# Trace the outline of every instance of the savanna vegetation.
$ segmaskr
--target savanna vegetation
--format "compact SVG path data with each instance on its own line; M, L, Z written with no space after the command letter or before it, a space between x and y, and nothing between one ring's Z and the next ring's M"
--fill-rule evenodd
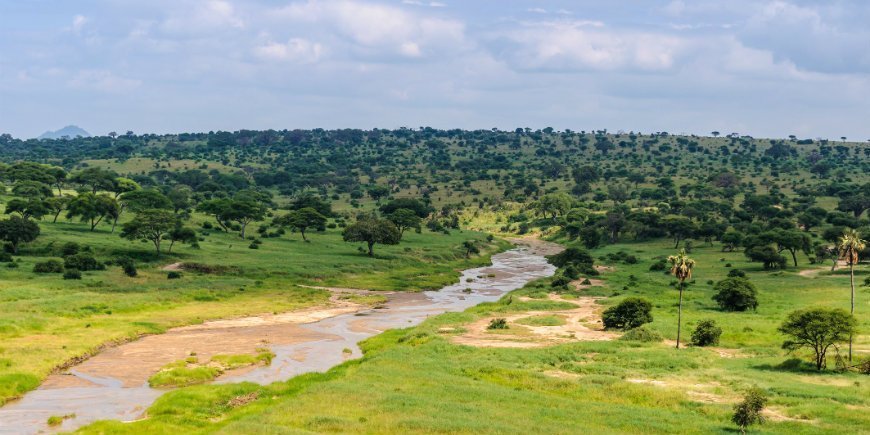
M870 196L870 146L865 143L803 139L758 139L737 134L704 136L516 129L471 131L422 129L388 130L237 131L163 136L132 134L47 141L0 138L5 216L0 222L0 237L5 243L0 288L4 309L0 317L0 397L6 400L36 386L47 373L111 343L187 323L248 313L285 311L327 302L327 292L304 286L335 286L383 290L420 290L455 281L456 271L480 263L508 244L490 236L535 236L559 242L568 249L550 259L559 272L492 303L433 318L414 328L390 331L363 342L365 356L322 374L309 374L263 388L252 384L191 386L166 394L149 411L149 419L135 424L97 423L84 432L460 432L708 432L735 429L793 433L856 432L870 426L870 278L867 274ZM503 320L511 313L565 309L547 294L568 298L599 297L605 327L624 335L620 340L565 343L530 349L494 349L452 344L450 335L479 319ZM560 316L537 315L522 321L529 326L561 326ZM202 366L183 361L165 369L197 378ZM515 326L498 321L493 331Z

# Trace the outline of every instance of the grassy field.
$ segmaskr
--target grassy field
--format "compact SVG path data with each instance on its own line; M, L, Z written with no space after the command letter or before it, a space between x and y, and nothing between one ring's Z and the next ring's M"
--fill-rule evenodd
M84 433L175 433L420 432L501 433L701 433L737 431L730 421L732 407L751 386L763 389L770 398L767 423L754 429L760 433L856 433L870 426L870 382L865 375L815 371L806 362L806 354L788 355L779 348L784 338L775 330L789 311L808 306L848 306L848 276L821 271L815 278L798 275L797 270L766 272L746 262L741 253L722 253L718 247L697 247L691 255L698 260L694 283L685 294L683 337L688 337L696 322L714 318L724 331L719 347L674 349L671 344L616 341L574 343L535 349L480 348L450 344L448 335L477 319L499 313L565 308L544 299L519 302L518 296L544 297L550 291L549 280L537 281L498 302L436 317L415 328L387 332L364 342L365 358L339 366L326 374L312 374L264 387L248 384L186 388L164 396L149 411L149 419L133 424L101 422L84 429ZM642 260L637 264L610 263L615 269L603 275L607 286L568 292L565 297L604 295L603 305L613 305L624 297L638 295L654 301L652 328L671 340L675 338L677 292L666 274L648 271L653 257L673 253L673 246L664 241L639 244L618 244L593 252L597 257L624 251ZM722 279L732 267L744 270L760 290L758 312L724 313L715 308L710 280ZM861 332L856 347L863 358L869 357L870 294L865 286L858 294ZM235 406L237 397L258 397L244 406ZM637 285L627 287L633 274Z
M34 244L23 247L13 269L0 264L0 300L4 308L0 316L0 403L37 386L41 379L57 367L97 351L104 345L129 340L144 334L158 333L175 326L240 315L287 311L327 303L329 292L302 287L298 285L353 287L381 290L418 290L435 288L454 281L459 270L485 263L491 253L508 247L506 242L487 243L484 233L454 231L448 235L424 231L421 235L409 231L399 246L376 246L376 259L359 253L357 245L343 242L338 229L309 234L310 243L303 243L298 234L288 234L281 238L264 239L258 250L249 249L249 241L241 240L237 235L211 231L197 249L179 245L160 259L154 258L151 245L122 239L102 225L92 233L85 224L61 221L55 224L43 221L41 237ZM110 266L104 271L83 272L83 280L63 280L60 273L40 275L32 272L35 263L58 257L60 248L67 241L91 247L98 261L109 261L121 255L137 258L138 277L125 276L120 267ZM221 273L207 274L183 272L180 279L169 279L161 267L176 262L188 262L223 267ZM466 259L461 244L468 239L480 239L483 255ZM194 216L194 225L205 219L201 216Z

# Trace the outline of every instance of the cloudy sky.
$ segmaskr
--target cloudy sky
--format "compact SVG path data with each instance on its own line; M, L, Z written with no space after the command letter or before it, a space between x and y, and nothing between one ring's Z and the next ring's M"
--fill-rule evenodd
M140 133L251 129L430 126L442 128L542 127L706 134L713 130L755 135L870 139L870 2L863 0L435 0L78 0L0 0L0 130L25 139L73 123L95 134L131 130Z

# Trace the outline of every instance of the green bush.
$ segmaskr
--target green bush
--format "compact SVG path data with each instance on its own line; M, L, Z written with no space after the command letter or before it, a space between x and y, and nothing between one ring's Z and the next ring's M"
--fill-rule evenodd
M62 273L64 269L64 264L60 261L55 259L51 259L46 261L34 264L33 273L47 274L45 273Z
M610 329L632 329L653 321L653 318L651 314L652 304L648 301L644 299L635 297L629 297L618 304L605 310L602 316L605 328Z
M63 275L63 279L68 280L80 280L82 277L81 271L77 269L66 269Z
M650 330L643 326L640 326L629 330L619 339L624 341L647 342L660 342L664 339L659 332Z
M735 278L733 277L741 278L745 278L747 274L743 271L738 269L733 269L729 271L728 276L728 277Z
M734 413L731 420L739 427L742 433L745 433L746 428L754 424L759 424L764 422L762 411L767 401L765 394L761 391L757 389L751 389L745 396L743 401L734 407Z
M487 327L487 329L492 330L499 330L508 329L508 327L506 319L502 318L495 318L497 319L492 319Z
M80 245L75 242L66 242L61 248L61 256L68 256L78 254L80 251Z
M717 282L713 289L717 292L712 299L719 304L720 308L726 311L745 311L749 309L756 310L758 305L757 298L757 291L754 285L745 278L733 277Z
M106 267L96 260L92 254L84 252L64 257L64 267L67 269L76 269L80 271L102 270Z
M183 276L182 275L180 272L176 271L170 271L169 273L168 271L167 278L170 279L179 279Z
M13 262L13 258L11 254L7 252L0 252L0 262L6 263L10 263Z
M691 336L691 341L693 345L698 346L718 345L722 331L713 320L704 320L699 322Z

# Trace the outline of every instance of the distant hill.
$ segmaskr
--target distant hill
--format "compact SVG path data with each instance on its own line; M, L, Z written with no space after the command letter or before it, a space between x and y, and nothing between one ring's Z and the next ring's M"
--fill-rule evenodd
M88 132L78 126L70 125L55 131L47 131L37 138L41 140L46 139L59 139L64 137L75 138L78 136L87 137L92 136Z

